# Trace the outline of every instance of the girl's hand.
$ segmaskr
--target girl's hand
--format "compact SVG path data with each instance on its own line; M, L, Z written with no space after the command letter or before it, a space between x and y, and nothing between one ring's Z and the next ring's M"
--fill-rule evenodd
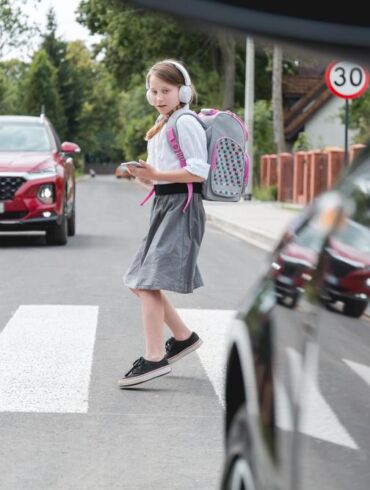
M128 168L129 173L134 176L141 180L145 180L150 181L156 180L156 178L157 172L155 168L146 162L142 160L139 160L140 165L141 164L143 168L139 168L135 167Z
M151 180L139 178L137 179L142 183L146 185L153 186L153 181Z

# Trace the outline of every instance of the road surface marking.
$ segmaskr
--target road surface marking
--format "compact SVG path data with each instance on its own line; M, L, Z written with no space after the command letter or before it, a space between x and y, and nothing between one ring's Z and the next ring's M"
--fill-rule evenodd
M232 318L234 317L236 312L234 310L177 309L178 312L190 329L196 331L203 341L203 345L196 351L204 368L219 399L222 406L224 407L224 381L226 368L227 336L228 330L231 325Z
M98 306L52 305L21 305L0 334L0 411L26 412L73 413L86 413L88 409L88 394L91 368L98 316Z
M302 401L306 409L302 418L299 430L303 434L336 444L354 449L358 449L357 445L340 421L335 413L326 401L320 391L315 380L307 378L307 385L304 389L305 397ZM301 378L302 370L302 357L295 349L287 348L288 355L291 366L291 372L295 375L297 384Z
M283 383L279 379L275 378L274 381L274 391L276 403L276 425L281 429L287 431L293 431L293 420L292 407L288 397L286 389Z
M224 386L227 352L227 336L236 312L231 310L177 309L180 315L191 329L197 332L204 342L202 346L196 351L222 406L225 407L224 392ZM301 423L299 431L306 435L332 443L355 449L359 448L340 421L319 390L316 382L312 379L307 382L307 402L309 406ZM275 378L275 389L277 408L277 425L283 430L291 431L293 429L292 408L284 384ZM302 370L302 357L295 349L287 348L288 357L293 377L292 382L297 384L301 378Z
M351 361L344 359L342 360L358 375L369 385L370 385L370 367L366 365Z

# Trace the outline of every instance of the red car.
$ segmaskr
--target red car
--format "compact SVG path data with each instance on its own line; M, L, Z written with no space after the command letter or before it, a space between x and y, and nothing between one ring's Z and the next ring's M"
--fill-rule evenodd
M361 317L369 305L370 291L370 232L368 228L357 223L351 220L347 220L346 224L332 236L327 247L326 247L323 259L324 283L322 293L322 299L330 304L334 304L338 301L343 302L343 314L357 318Z
M75 235L75 170L71 155L81 151L77 144L69 142L60 143L60 140L53 126L45 115L39 117L25 116L0 116L0 231L46 231L46 244L55 245L66 245L67 237Z
M299 299L305 288L305 284L311 280L311 276L317 265L320 239L320 235L315 226L309 223L303 224L295 230L293 228L286 235L274 255L271 267L271 276L274 280L276 297L279 303L294 309Z

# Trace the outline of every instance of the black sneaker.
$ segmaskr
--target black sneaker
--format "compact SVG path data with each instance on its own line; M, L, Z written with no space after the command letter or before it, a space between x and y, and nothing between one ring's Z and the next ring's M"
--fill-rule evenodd
M119 388L123 388L143 383L152 379L158 377L162 376L171 372L171 368L168 364L168 360L164 358L160 361L150 361L141 357L133 363L133 367L118 381Z
M201 346L203 342L195 332L192 332L189 338L182 341L177 340L173 337L167 340L165 344L166 353L164 358L170 363L176 362L188 354L194 351Z

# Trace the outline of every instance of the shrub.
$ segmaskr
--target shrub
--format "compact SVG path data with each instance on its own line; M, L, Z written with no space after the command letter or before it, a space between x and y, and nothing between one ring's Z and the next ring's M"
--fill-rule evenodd
M253 189L253 196L256 200L263 201L276 201L277 199L277 186L275 185L273 186L255 186Z

